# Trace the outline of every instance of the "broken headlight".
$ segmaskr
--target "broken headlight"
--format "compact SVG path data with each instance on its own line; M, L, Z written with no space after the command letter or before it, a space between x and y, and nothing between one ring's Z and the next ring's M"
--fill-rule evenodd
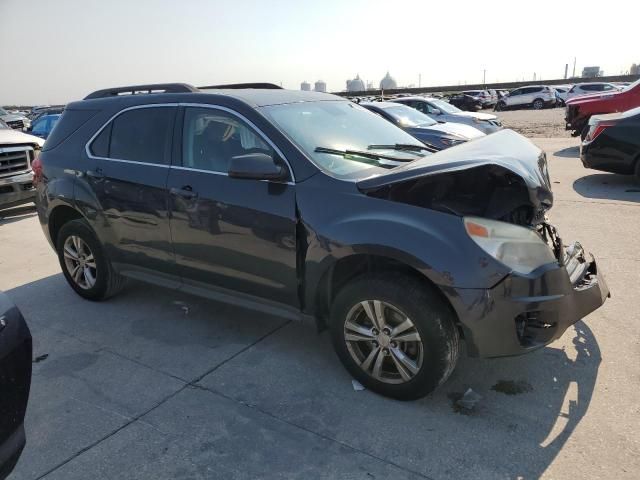
M517 273L526 274L545 264L557 262L552 250L535 230L503 222L475 217L464 217L465 228L471 239L490 255Z

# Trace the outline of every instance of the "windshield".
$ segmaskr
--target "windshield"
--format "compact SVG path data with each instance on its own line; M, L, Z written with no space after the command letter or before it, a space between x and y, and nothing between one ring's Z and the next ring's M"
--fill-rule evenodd
M443 112L452 114L454 113L458 113L462 112L462 110L449 103L442 100L436 99L431 99L430 102L432 104L437 108Z
M9 113L7 111L0 107L0 115L5 116L3 115L8 115Z
M406 144L424 147L419 141L381 117L352 102L344 101L319 101L267 106L261 108L262 112L272 119L291 140L301 148L304 152L319 168L339 178L357 178L381 171L379 167L351 158L322 151L316 151L319 147L323 149L367 151L371 145L385 145ZM389 150L384 156L412 160L424 156L425 152L414 152ZM375 153L383 153L380 149Z
M8 127L8 126L5 122L0 119L0 129L8 129L11 127Z
M421 127L434 125L438 123L427 115L413 108L399 104L397 106L385 107L383 109L387 114L391 116L404 127Z
M632 89L638 86L640 86L640 79L623 88L622 91L627 91Z

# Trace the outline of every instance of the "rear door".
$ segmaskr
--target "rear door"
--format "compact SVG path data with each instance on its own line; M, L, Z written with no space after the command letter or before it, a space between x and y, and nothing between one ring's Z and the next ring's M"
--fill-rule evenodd
M522 104L523 90L524 89L518 89L514 90L504 99L508 106L513 106Z
M284 158L266 136L244 117L229 109L212 106L188 106L181 109L182 145L176 155L180 158L179 163L170 169L168 184L170 194L171 228L176 260L185 284L197 288L228 289L298 307L296 265L296 214L295 187L292 182L278 182L232 178L228 176L229 160L233 156L260 151L279 158Z
M175 274L174 258L171 246L168 213L168 195L166 186L171 155L172 135L177 107L166 105L148 105L124 110L102 128L90 143L88 151L90 168L83 175L101 207L104 220L102 239L112 261L121 264L123 270L152 270L169 274Z

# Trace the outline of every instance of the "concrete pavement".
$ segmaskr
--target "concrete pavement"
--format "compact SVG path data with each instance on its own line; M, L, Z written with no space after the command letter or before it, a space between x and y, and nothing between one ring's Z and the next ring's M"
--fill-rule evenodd
M79 298L66 284L32 210L18 208L0 222L0 287L16 302L27 319L34 337L34 357L49 356L35 364L27 421L28 445L11 479L90 479L409 478L451 479L542 478L564 479L637 478L640 473L640 318L638 239L640 235L640 185L629 178L584 170L577 157L576 139L536 139L548 153L556 201L550 215L566 242L577 238L596 256L613 294L605 305L547 348L523 357L494 360L461 359L451 379L435 393L421 401L402 403L352 388L351 379L333 354L327 333L318 335L312 327L155 287L132 282L122 294L104 303L90 303ZM470 416L455 412L451 400L470 388L484 397ZM524 386L522 394L506 395L498 383Z

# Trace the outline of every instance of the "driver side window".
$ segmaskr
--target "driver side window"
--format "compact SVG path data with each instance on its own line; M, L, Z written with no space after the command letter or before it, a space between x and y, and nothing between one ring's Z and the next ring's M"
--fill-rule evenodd
M182 165L185 167L227 174L230 161L232 157L251 153L264 153L275 158L275 152L251 127L238 117L222 110L211 108L190 108L185 109L183 132L182 159Z

